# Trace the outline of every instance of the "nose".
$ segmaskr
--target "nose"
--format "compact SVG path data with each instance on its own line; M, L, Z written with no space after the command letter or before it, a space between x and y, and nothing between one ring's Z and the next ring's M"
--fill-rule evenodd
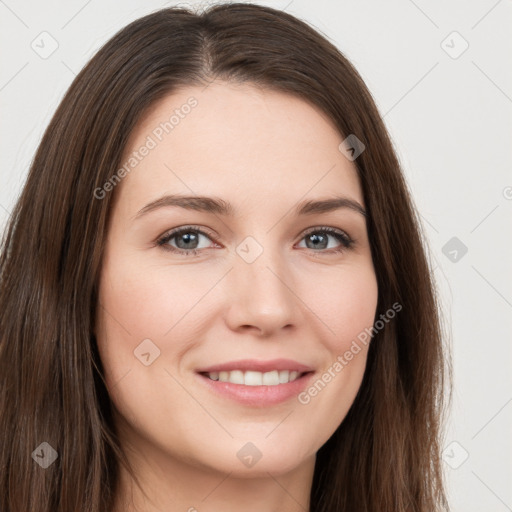
M301 313L299 309L300 300L297 296L292 277L282 258L275 254L271 255L269 251L265 251L251 264L236 256L234 267L228 275L226 284L229 306L226 319L228 325L233 331L241 332L251 330L263 337L272 335L285 328L289 329L297 323Z

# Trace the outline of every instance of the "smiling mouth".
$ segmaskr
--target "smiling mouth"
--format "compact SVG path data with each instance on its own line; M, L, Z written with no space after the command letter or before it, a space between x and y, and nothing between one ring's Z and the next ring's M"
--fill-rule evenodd
M213 381L223 382L248 386L277 386L290 383L312 372L303 372L284 370L274 370L267 372L232 370L230 371L206 372L200 372L201 375L208 378Z

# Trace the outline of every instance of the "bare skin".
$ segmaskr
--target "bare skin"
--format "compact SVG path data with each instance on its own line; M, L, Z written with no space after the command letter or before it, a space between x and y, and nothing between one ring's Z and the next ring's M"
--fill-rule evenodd
M248 84L238 85L214 82L206 88L190 87L174 93L156 104L134 130L124 155L128 158L152 137L157 143L116 188L102 269L96 335L121 441L147 495L143 494L123 469L114 512L231 512L303 512L308 510L316 453L343 421L360 387L366 363L368 346L364 347L338 373L331 370L338 356L345 354L358 334L373 324L377 303L377 286L364 215L350 207L298 216L294 210L301 201L346 197L364 207L362 191L354 164L337 149L343 138L325 115L313 106L290 95L260 89ZM212 391L195 369L239 359L271 360L279 358L293 359L314 369L311 385L331 368L329 382L306 403L295 396L281 403L265 406L243 404ZM168 194L215 197L231 204L234 216L165 205L136 216L146 205ZM160 142L153 131L192 96L198 102ZM250 467L237 454L245 446L262 457ZM157 245L157 241L174 228L193 226L192 230ZM333 234L321 230L326 226L355 240L349 248ZM144 351L147 366L133 352L148 338ZM177 254L185 247L195 247L196 254Z

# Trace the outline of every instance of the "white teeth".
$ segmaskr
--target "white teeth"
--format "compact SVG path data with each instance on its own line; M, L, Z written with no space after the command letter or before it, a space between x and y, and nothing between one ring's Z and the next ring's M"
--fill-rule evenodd
M261 372L251 371L248 371L244 372L244 384L250 386L258 386L262 385L262 379L263 375ZM234 372L229 372L232 373Z
M229 382L235 384L243 384L249 386L259 386L263 385L272 386L283 384L296 380L301 374L297 371L281 370L282 371L275 370L263 373L255 371L248 371L234 370L232 371L228 371L212 372L207 374L210 379L222 382Z
M243 372L238 370L233 370L235 371L228 372L228 381L234 384L244 384L244 374Z
M273 371L272 371L264 373L262 379L262 384L265 385L278 385L279 383L279 374L277 370Z

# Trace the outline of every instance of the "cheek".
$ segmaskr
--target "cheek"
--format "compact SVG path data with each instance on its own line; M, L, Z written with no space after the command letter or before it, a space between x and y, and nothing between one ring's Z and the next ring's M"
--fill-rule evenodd
M160 425L167 425L172 410L187 410L187 402L191 399L169 375L166 370L175 375L175 365L194 344L195 323L190 321L191 310L205 292L206 284L183 278L184 273L177 266L172 269L145 265L135 256L129 257L125 256L105 260L99 290L98 324L96 329L98 347L110 396L116 408L127 421L141 432L152 431ZM192 410L186 419L190 423L202 423L201 411Z
M135 257L106 259L100 281L97 332L98 346L107 378L113 386L130 371L139 369L141 354L151 353L146 358L160 363L175 360L186 348L186 337L175 336L187 322L187 315L204 293L205 286L193 280L183 279L180 269L150 268Z
M147 262L135 257L127 258L114 260L105 265L105 271L100 288L100 301L109 314L131 334L133 339L153 337L161 340L191 310L208 288L207 284L188 273L184 266L167 267L157 266L148 266Z
M333 433L343 420L351 406L359 390L366 366L367 356L371 338L368 333L373 325L377 306L378 288L375 274L372 265L358 268L347 268L336 274L337 278L331 281L329 288L330 293L317 294L313 299L322 315L321 319L327 325L330 335L323 338L327 356L323 367L307 389L298 396L298 400L306 414L311 419L306 428L310 430L311 436L315 432L323 435L325 441Z
M321 318L328 328L331 336L327 338L331 350L336 352L345 351L354 339L367 328L373 325L377 306L378 292L376 277L372 266L368 265L357 268L353 267L343 269L330 279L327 288L323 286L323 292L317 291L315 309L321 313Z

